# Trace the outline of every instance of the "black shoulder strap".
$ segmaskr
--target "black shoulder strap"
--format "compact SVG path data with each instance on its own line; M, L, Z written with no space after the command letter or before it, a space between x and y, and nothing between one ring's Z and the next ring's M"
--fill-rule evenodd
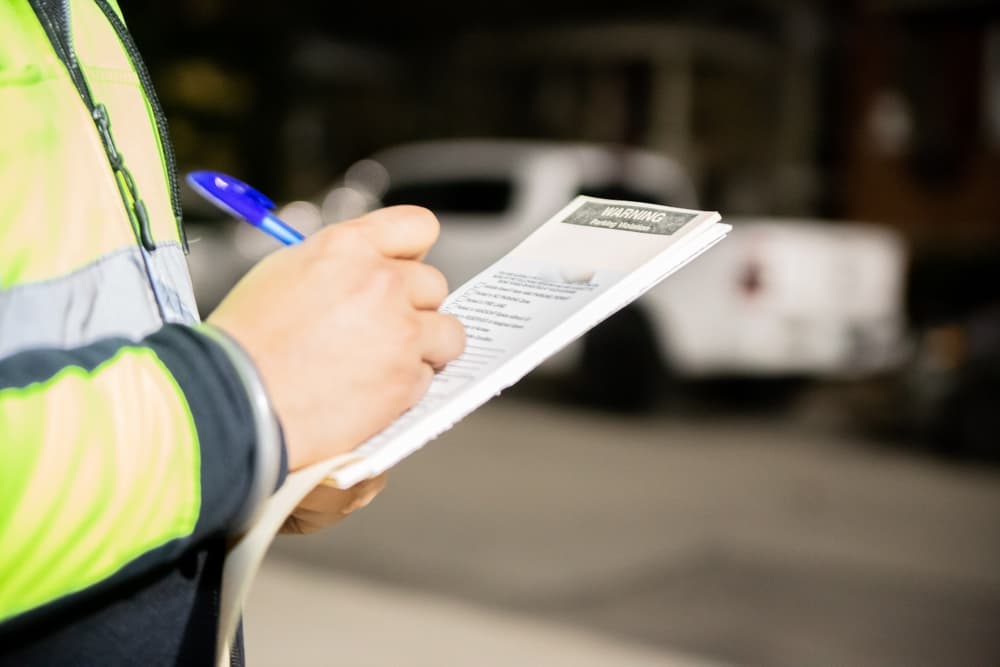
M28 0L30 4L48 32L50 27L68 40L69 32L69 9L67 0Z
M73 81L85 103L92 109L93 103L89 88L78 65L72 43L69 6L68 0L29 0L29 4L38 18L56 54L66 67Z

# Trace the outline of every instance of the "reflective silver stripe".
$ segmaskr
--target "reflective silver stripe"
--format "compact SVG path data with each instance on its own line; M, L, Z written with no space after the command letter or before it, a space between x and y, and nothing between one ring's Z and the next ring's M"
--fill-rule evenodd
M142 257L144 251L136 245L106 255L76 271L50 280L28 283L0 291L0 358L31 348L40 347L70 348L87 344L106 337L119 336L134 340L143 337L163 325ZM155 277L153 282L168 321L191 324L199 320L183 251L178 243L167 243L146 254Z
M146 254L155 277L154 284L166 317L166 321L188 324L193 324L200 321L186 257L179 242L158 243L157 248L154 252Z
M255 473L250 491L235 522L234 536L241 534L250 528L265 502L275 490L280 473L283 443L280 428L265 386L254 363L242 346L227 333L208 323L202 323L197 330L214 340L224 351L237 372L249 399L252 410L257 441L255 452Z

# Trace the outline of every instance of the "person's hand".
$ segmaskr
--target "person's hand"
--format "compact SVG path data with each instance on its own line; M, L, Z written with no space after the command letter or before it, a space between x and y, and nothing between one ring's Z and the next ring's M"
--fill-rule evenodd
M254 360L268 390L283 429L291 470L349 451L393 421L425 393L435 370L460 355L464 347L464 329L455 318L436 312L448 291L441 273L420 261L438 236L438 221L428 210L408 205L378 210L356 220L326 227L300 244L277 251L257 264L233 289L207 320L232 335Z
M280 532L287 534L309 534L338 522L353 512L366 506L384 489L387 475L383 474L360 482L349 489L343 490L323 484L318 486L306 496L284 523Z

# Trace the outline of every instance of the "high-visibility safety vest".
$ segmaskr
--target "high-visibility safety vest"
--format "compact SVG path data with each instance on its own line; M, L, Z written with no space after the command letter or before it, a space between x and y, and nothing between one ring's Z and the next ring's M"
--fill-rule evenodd
M204 614L206 593L218 588L219 569L208 551L219 552L225 535L243 525L284 475L284 446L254 366L236 343L221 332L200 324L187 268L176 175L164 117L115 0L0 0L0 646L0 663L12 654L20 664L61 662L52 652L73 651L72 664L109 664L109 654L146 665L189 659L183 652L200 643L192 614ZM149 626L128 640L120 624L144 622L157 623L158 642L149 642ZM182 560L189 585L177 583ZM215 641L209 621L204 642ZM108 655L108 637L120 640ZM168 612L177 628L162 625Z

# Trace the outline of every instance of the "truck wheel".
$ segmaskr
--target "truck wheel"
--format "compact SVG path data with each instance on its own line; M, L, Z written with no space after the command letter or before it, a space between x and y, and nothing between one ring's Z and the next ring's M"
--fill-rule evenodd
M996 464L1000 462L1000 412L996 409L1000 402L1000 368L986 363L970 364L959 373L957 387L945 403L934 434L938 450L946 455L963 460Z
M666 369L650 319L642 308L633 304L620 311L590 331L584 338L580 365L574 385L574 394L586 404L621 412L641 412L651 410L660 399L666 383Z

